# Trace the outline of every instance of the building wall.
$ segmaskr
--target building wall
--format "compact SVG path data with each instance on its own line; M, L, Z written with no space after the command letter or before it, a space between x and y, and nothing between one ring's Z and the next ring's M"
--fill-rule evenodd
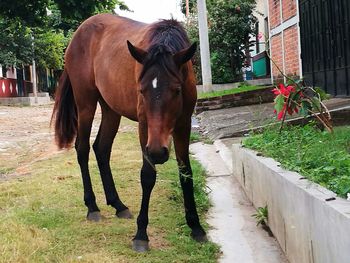
M6 75L6 78L16 79L17 77L16 70L17 72L16 68L12 67L14 68L8 68Z
M272 74L273 76L277 76L280 75L278 68L281 70L283 69L283 61L282 42L282 35L280 34L278 34L271 38L270 44L271 50L271 55L273 62L272 64L271 62Z
M271 62L271 71L274 81L285 80L282 75L301 77L302 73L300 57L299 17L298 10L298 0L267 0L269 7L269 16L270 54L271 58L277 65L279 69Z
M298 34L297 25L295 25L290 27L284 31L284 37L285 59L285 65L287 75L300 76L299 67L299 55L298 38Z
M297 12L297 1L295 0L282 0L282 8L283 20L285 21L289 19L294 16L296 16Z
M280 0L268 0L269 4L269 13L270 29L277 27L281 23L280 8Z

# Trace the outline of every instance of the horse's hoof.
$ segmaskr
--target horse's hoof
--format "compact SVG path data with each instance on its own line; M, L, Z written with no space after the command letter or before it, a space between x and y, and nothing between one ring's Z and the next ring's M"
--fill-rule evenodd
M149 241L143 240L135 240L137 239L133 240L133 242L132 247L134 251L139 252L146 252L150 249L149 246Z
M90 221L97 222L101 221L103 217L102 217L100 212L98 211L94 211L96 212L88 212L87 216L87 220Z
M196 231L192 231L191 235L194 240L198 242L203 243L208 241L208 239L204 230L202 229L200 229Z
M208 239L205 233L204 235L200 235L194 236L192 234L192 238L196 241L200 243L204 243L208 241Z
M119 218L128 219L132 219L133 217L133 216L129 210L130 209L126 209L122 211L116 213L116 216Z

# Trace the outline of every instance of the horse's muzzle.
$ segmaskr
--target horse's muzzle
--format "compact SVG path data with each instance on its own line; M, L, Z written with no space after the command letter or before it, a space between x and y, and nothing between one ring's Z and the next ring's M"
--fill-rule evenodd
M147 145L146 149L146 153L150 160L153 164L162 164L166 162L169 158L169 151L167 147L162 147L156 150L152 149L152 151Z

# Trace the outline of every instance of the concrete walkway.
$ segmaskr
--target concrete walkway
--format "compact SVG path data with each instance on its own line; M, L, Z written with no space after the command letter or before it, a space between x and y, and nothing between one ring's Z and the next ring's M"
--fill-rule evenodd
M210 190L209 196L213 205L209 212L207 221L211 227L208 234L210 239L221 246L222 255L218 262L229 263L283 263L288 262L284 256L276 240L260 227L256 227L256 221L252 216L256 211L247 198L237 182L232 175L232 158L231 153L227 145L231 145L235 139L215 141L214 145L210 145L201 143L195 143L190 146L190 150L194 157L203 165L207 172L207 185Z
M273 103L266 103L262 104L253 105L216 110L205 111L197 115L196 117L199 121L200 129L206 136L213 140L232 137L241 136L248 133L250 129L277 122L274 117L276 116L273 111L274 108ZM350 108L350 98L334 98L324 102L329 110L334 110L346 108ZM295 118L299 116L295 114L291 117ZM287 115L287 120L292 118L288 115Z

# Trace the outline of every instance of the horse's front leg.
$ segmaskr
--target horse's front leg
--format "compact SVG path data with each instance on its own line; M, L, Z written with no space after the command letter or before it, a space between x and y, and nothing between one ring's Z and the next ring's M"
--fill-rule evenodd
M144 156L143 161L143 165L141 171L142 198L141 206L139 214L137 220L137 232L133 240L133 249L138 252L144 252L149 250L149 241L147 233L147 228L149 220L148 217L149 205L151 193L155 184L156 180L156 172L153 165L147 161Z
M149 160L145 153L145 148L147 141L147 126L145 123L139 122L139 130L140 142L143 154L143 165L140 172L142 191L142 199L140 211L137 220L137 232L133 240L133 249L138 252L144 252L149 250L149 239L147 234L148 218L149 205L151 193L155 184L156 180L156 171L155 167Z
M191 235L195 240L199 242L203 242L207 241L206 233L200 224L195 202L194 195L193 179L192 175L192 171L189 158L189 142L191 127L191 120L190 118L184 122L181 122L181 126L177 126L174 131L173 136L175 149L179 170L180 181L183 192L186 222L192 231Z

